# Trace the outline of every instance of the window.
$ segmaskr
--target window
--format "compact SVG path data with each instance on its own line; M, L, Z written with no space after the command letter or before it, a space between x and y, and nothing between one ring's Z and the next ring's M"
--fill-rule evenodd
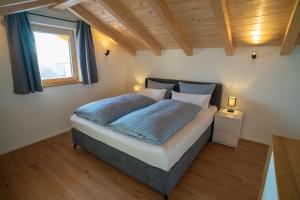
M35 39L39 68L42 81L44 87L50 86L66 84L78 83L78 69L76 59L76 55L74 33L71 29L65 29L39 25L32 25Z

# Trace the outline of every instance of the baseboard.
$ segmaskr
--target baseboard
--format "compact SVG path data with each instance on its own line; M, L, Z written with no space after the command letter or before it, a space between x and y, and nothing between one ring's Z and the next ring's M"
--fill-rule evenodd
M16 150L30 145L36 143L53 137L69 131L72 129L70 128L63 130L53 133L51 133L47 135L45 135L41 137L33 139L30 141L25 142L21 144L17 144L7 148L3 150L0 150L0 155L2 155Z
M267 145L269 145L269 143L265 141L255 139L247 137L248 136L240 136L240 139L246 140L257 143Z

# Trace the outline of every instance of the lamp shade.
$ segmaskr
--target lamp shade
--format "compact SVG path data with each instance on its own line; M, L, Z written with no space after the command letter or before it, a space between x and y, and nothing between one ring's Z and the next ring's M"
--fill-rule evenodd
M141 86L137 84L134 86L134 91L137 92L141 89Z
M227 106L231 107L235 107L236 105L236 103L237 97L231 96L228 98Z

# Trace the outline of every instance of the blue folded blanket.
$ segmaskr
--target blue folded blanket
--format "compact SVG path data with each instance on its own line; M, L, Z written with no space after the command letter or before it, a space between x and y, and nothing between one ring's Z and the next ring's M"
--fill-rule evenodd
M84 105L77 109L76 109L74 113L79 116L97 123L101 125L105 125L109 124L114 121L127 114L155 103L155 101L145 96L134 94L127 94L118 96L101 100Z
M202 108L194 104L179 101L171 99L167 99L158 102L147 107L136 111L122 117L109 125L112 129L120 133L125 134L139 138L153 144L162 144L165 142L173 135L182 128L193 119Z

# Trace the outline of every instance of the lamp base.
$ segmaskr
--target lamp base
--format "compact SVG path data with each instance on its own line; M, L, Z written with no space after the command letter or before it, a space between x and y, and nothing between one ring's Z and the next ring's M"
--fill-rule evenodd
M233 113L234 111L234 109L230 108L231 109L227 109L227 112Z

